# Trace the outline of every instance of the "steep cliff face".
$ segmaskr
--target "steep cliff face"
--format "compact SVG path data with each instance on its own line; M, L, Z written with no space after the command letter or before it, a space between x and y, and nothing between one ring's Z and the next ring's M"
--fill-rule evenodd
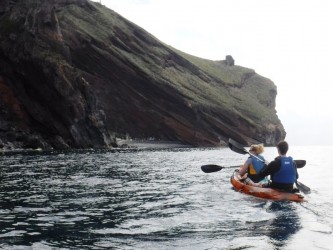
M84 0L55 0L51 1L31 0L0 0L0 144L6 147L79 148L115 146L115 136L129 135L133 138L143 138L154 137L158 139L175 140L196 146L209 145L218 145L229 137L233 137L243 143L262 142L266 144L274 144L285 136L285 131L276 114L275 108L276 88L271 81L256 74L253 70L231 65L223 61L210 61L190 56L165 45L139 27L99 4Z

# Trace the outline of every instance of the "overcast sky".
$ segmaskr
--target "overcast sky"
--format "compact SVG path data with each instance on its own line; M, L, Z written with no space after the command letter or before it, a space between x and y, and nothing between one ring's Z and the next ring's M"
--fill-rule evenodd
M287 132L287 140L294 145L316 145L328 144L333 145L333 67L333 0L177 0L101 0L102 4L143 28L165 43L185 52L200 57L213 60L222 60L227 55L232 55L237 65L253 69L259 74L272 80L278 88L277 105L277 113Z

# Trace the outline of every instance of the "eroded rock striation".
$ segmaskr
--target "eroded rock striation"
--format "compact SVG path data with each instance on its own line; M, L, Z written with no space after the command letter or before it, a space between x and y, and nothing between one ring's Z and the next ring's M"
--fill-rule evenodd
M99 4L85 0L0 0L0 146L7 148L104 148L116 145L115 137L150 138L178 141L195 146L215 146L225 142L231 137L245 144L259 142L271 145L284 138L286 133L275 111L276 87L272 81L257 74L254 70L241 67L225 61L211 61L191 56L166 45L141 28L112 11Z

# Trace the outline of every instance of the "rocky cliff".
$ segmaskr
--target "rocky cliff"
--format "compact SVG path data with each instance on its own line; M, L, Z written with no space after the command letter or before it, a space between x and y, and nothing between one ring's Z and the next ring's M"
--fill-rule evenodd
M243 143L261 142L270 145L285 137L285 131L275 111L276 86L268 79L256 74L254 70L234 65L232 57L219 61L209 61L186 54L166 45L141 28L101 5L87 0L0 0L0 146L7 148L80 148L117 146L114 137L150 138L177 141L196 146L211 146L223 144L229 136Z

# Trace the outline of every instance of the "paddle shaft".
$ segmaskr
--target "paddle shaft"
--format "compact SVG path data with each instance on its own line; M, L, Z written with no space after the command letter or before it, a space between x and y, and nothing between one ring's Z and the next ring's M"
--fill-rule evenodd
M266 162L264 160L251 153L246 150L245 150L249 155L257 159L262 162Z

